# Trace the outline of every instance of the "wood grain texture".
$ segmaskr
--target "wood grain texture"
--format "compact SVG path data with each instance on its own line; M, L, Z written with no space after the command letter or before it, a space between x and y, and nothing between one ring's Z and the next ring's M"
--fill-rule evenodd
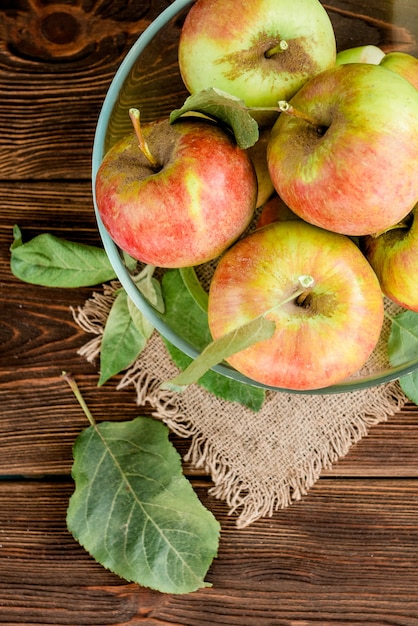
M93 289L49 289L21 283L10 272L9 251L14 223L20 226L25 240L43 232L100 246L93 210L90 179L92 148L97 118L114 74L136 38L159 12L169 4L169 0L3 0L0 4L0 558L0 625L134 626L418 626L418 456L418 408L410 404L383 424L377 426L331 469L326 471L304 499L242 530L236 530L234 515L229 516L226 504L209 496L210 478L204 471L184 463L184 469L204 504L215 514L222 527L219 554L206 576L214 587L183 596L163 595L125 582L99 566L65 529L66 506L74 487L70 475L74 439L88 423L60 372L71 370L96 420L128 420L151 411L151 407L136 407L133 390L117 390L118 377L98 389L98 364L90 364L76 352L89 337L74 323L69 306L82 305ZM418 55L418 6L415 0L333 0L324 3L334 24L339 49L369 43ZM157 55L146 83L152 95L159 93L166 111L173 101L170 91L158 92L166 58L163 50ZM189 441L170 437L181 455L187 451ZM167 40L167 46L172 64L172 40Z
M198 494L223 522L219 554L208 572L207 579L214 587L183 596L164 596L126 583L97 565L72 539L65 527L66 504L72 492L71 484L45 481L0 483L0 587L1 623L84 624L203 626L218 623L224 626L255 626L321 624L413 626L418 612L418 565L417 480L410 481L407 488L399 492L398 481L382 480L333 480L321 479L308 497L287 510L276 513L271 520L261 520L245 530L237 531L232 518L225 518L225 505L208 497L199 487Z

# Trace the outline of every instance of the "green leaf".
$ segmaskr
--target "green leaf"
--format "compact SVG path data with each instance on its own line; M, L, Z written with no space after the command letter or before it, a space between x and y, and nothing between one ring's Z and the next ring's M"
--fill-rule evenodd
M265 390L261 388L246 384L213 371L208 371L198 380L198 384L214 395L230 402L236 402L256 412L260 410L265 400ZM182 370L186 369L193 360L165 339L164 340L168 351L174 363Z
M153 277L155 267L151 265L146 265L142 271L136 276L133 279L137 287L142 294L155 309L161 313L164 313L165 309L165 305L159 281Z
M147 342L147 337L139 331L135 323L132 318L129 310L127 293L122 288L116 296L107 318L102 339L100 355L100 375L98 383L99 386L103 385L108 379L130 366L144 348Z
M401 378L400 377L399 382L402 390L409 400L417 405L418 405L418 371L415 371Z
M193 299L200 308L206 313L208 309L208 294L203 288L196 274L194 267L179 268L181 269L179 271L183 281Z
M208 325L207 314L202 308L197 305L183 281L179 270L173 269L165 272L162 279L162 287L163 297L165 304L165 313L161 317L174 332L199 350L203 349L212 339Z
M106 422L91 426L81 433L74 445L74 461L72 472L76 488L70 499L67 515L67 527L79 543L103 566L126 580L166 593L188 593L209 585L204 578L211 563L217 552L220 527L213 515L202 506L191 485L182 473L180 456L169 441L167 426L148 417L139 417L129 422Z
M173 111L170 116L170 123L175 122L178 118L186 113L194 112L203 114L209 117L225 124L233 131L237 145L242 148L246 149L254 145L257 141L259 137L259 131L258 124L251 114L243 101L232 95L215 88L209 88L190 95L186 100L181 108Z
M165 382L161 385L162 388L177 391L181 391L188 385L196 382L212 367L232 355L256 343L270 338L273 334L275 330L275 323L261 315L234 330L211 342L191 363L185 370L169 381Z
M154 327L148 319L138 308L128 295L127 302L129 314L131 318L134 325L138 331L144 338L149 339L153 333Z
M409 310L405 310L392 318L391 330L388 341L388 354L391 365L395 366L416 359L418 355L418 313Z
M15 225L14 232L14 241L10 247L11 255L11 271L17 278L28 283L50 287L73 288L91 286L114 279L116 275L104 250L95 246L67 241L49 234L42 234L23 244L20 229Z
M392 366L399 365L416 359L418 355L418 313L409 310L405 310L392 318L391 330L388 341L388 351L389 361ZM406 396L413 402L418 405L418 372L416 371L410 374L400 378L399 383Z
M199 350L205 349L206 345L212 342L212 337L208 326L207 315L207 307L203 303L203 299L207 302L207 295L205 291L203 298L199 291L203 291L193 268L186 268L186 270L170 270L165 273L162 280L163 297L166 304L166 311L163 318L166 322L177 334L185 339ZM197 382L204 388L215 395L228 401L238 402L256 411L260 409L266 393L260 388L250 386L222 375L216 372L209 371ZM191 363L192 359L176 348L171 343L164 339L171 357L180 369L184 369ZM184 278L188 286L186 288ZM201 302L196 302L201 298Z

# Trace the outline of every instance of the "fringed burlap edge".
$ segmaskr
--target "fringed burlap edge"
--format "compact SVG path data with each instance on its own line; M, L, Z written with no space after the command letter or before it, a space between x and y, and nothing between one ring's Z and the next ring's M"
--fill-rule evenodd
M198 424L184 414L178 394L160 389L161 380L142 367L141 356L124 374L118 385L118 390L134 386L137 405L142 406L148 403L152 408L152 415L165 423L172 432L183 438L192 439L184 460L201 469L211 476L214 485L208 490L211 495L227 503L230 515L239 512L236 522L237 528L243 528L263 517L271 517L275 511L285 508L305 495L320 477L322 471L329 468L348 453L351 447L366 435L371 427L386 420L400 410L408 401L396 380L381 386L378 401L368 411L356 416L334 433L326 449L315 450L301 467L291 475L287 476L285 482L276 481L274 476L267 483L247 484L231 466L227 458L221 454L200 430ZM87 333L91 333L95 336L79 350L79 354L92 363L99 358L103 329L119 283L115 281L103 287L103 293L95 292L82 308L71 309L75 322ZM145 350L154 350L157 342L162 342L161 337L155 332ZM173 375L178 369L173 364Z

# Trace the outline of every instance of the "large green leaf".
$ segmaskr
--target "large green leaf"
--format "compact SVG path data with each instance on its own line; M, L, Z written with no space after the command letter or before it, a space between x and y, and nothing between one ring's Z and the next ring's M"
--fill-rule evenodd
M84 548L102 565L126 580L167 593L187 593L209 584L203 580L217 551L220 527L213 515L203 507L189 482L182 473L180 456L169 441L167 426L148 417L139 417L129 422L106 422L91 426L81 433L74 445L74 461L72 473L75 483L75 490L70 500L67 515L67 528Z
M22 242L20 229L15 225L14 230L14 241L10 248L11 254L11 270L14 275L21 280L30 283L50 287L73 288L91 286L114 279L116 275L104 249L89 245L69 241L59 238L47 233L39 235L26 243Z

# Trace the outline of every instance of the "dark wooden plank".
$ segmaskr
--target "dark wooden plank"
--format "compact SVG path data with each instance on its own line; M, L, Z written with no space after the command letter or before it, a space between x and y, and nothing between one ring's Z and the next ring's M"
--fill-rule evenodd
M0 623L15 624L110 624L199 626L220 623L224 626L256 626L316 624L414 626L418 612L418 563L417 480L373 480L363 481L322 479L309 497L274 515L273 519L260 520L247 529L236 530L233 517L227 517L224 504L207 496L204 490L197 489L198 495L222 523L222 531L219 554L208 572L207 579L214 587L183 596L164 595L125 583L96 563L73 539L65 528L65 513L72 486L65 483L44 482L0 483Z
M128 50L150 22L171 3L167 0L156 0L152 2L96 3L91 2L47 4L20 0L1 6L0 39L3 44L0 49L0 131L2 138L0 146L0 178L13 179L90 178L90 156L97 117L110 82Z

